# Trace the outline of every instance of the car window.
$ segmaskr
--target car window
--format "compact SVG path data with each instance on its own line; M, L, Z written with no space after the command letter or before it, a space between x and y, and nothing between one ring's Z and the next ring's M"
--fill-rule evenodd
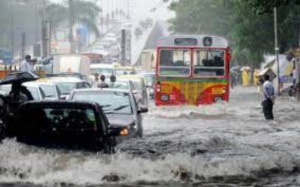
M28 108L24 107L19 111L18 116L18 121L25 125L30 125L39 123L40 124L49 125L50 127L54 127L58 130L71 129L73 130L78 129L94 129L96 124L96 117L93 109L89 109L69 108L63 107L57 108L54 104L54 108L50 107L40 108L42 107L34 108Z
M135 90L142 90L142 86L141 82L137 81L132 81L132 82L134 86Z
M145 83L148 85L153 85L154 83L154 77L150 75L145 75L147 76L144 76Z
M40 98L39 89L36 87L28 87L30 86L26 87L30 92L32 95L35 101L36 100L40 100L43 98Z
M73 96L72 100L79 101L86 101L97 102L103 109L105 113L129 114L132 114L132 108L131 104L130 95L127 93L120 92L116 92L112 91L113 92L75 92Z
M77 86L78 89L91 88L91 87L88 83L82 82L80 83L78 83Z
M0 87L1 91L2 91L7 94L9 94L11 90L11 85L3 85Z
M57 95L55 86L49 85L40 85L39 87L41 88L45 95L45 97L50 98L57 98Z
M129 82L127 81L117 81L113 83L111 82L109 82L109 87L112 88L120 89L124 90L128 90L130 89L129 84Z
M88 83L84 82L83 85L84 88L91 88L91 85Z
M73 82L75 83L67 83L59 82L61 83L56 83L60 90L62 95L66 94L66 95L70 94L72 90L76 89L76 84L78 83Z

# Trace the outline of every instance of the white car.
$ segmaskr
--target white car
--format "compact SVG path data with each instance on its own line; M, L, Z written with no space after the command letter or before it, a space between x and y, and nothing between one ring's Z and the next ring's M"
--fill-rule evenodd
M60 99L65 99L68 97L72 90L76 89L91 88L91 86L89 82L85 81L75 77L50 77L52 78L41 79L37 81L43 82L47 82L55 84L59 89L60 93Z
M91 64L90 67L91 76L92 80L94 78L94 74L97 73L100 75L98 76L104 75L107 77L105 78L110 78L111 75L116 75L116 71L114 67L112 65L108 64Z
M41 87L37 86L39 85L33 82L27 82L22 84L22 85L26 87L31 94L34 100L39 100L37 101L44 100L46 98L46 94L44 92ZM0 89L1 89L1 91L5 93L7 96L10 93L11 89L11 85L9 84L7 85L2 85Z

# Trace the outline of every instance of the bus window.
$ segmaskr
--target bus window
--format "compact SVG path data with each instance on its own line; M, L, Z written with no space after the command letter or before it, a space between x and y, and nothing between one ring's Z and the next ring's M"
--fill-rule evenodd
M202 49L204 50L199 50L195 51L194 62L194 75L197 76L224 76L225 74L224 54L224 51L220 50L209 50L211 49L206 50Z
M190 50L182 49L178 50L166 49L162 49L164 50L160 50L159 70L159 75L164 76L189 76L191 72L190 63L191 65L191 52Z

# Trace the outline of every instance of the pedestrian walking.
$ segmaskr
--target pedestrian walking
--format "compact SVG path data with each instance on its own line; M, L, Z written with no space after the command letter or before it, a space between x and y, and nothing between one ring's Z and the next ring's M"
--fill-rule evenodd
M31 57L30 55L26 55L25 59L21 62L20 66L20 70L23 72L27 71L28 72L33 72L33 66L31 64Z
M100 78L101 82L99 83L98 84L98 88L109 88L109 86L105 81L105 75L101 75Z
M237 83L237 78L238 80L237 75L237 73L235 71L231 71L230 74L230 85L232 90L236 87Z
M275 90L273 85L270 81L270 79L269 75L265 75L264 77L265 83L264 81L262 90L263 96L263 100L262 102L263 112L266 120L272 120L274 119L273 110L273 106L275 102Z

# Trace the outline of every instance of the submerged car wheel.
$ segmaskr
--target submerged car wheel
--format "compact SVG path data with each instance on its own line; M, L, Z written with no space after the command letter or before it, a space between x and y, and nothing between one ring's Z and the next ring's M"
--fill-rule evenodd
M111 154L115 153L115 150L116 142L114 137L104 137L102 140L100 145L102 145L100 149L97 145L99 151L101 149L105 154Z

